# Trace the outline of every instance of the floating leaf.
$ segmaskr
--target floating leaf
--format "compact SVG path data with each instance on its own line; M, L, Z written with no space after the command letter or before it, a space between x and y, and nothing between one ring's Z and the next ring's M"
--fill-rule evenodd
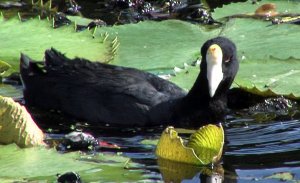
M194 66L189 66L182 70L178 72L177 71L175 76L170 78L170 81L173 82L182 88L188 91L192 87L195 82L197 77L199 74L200 70L200 66L198 65Z
M93 37L92 32L87 30L79 32L74 31L74 25L65 26L55 29L52 28L52 21L40 20L37 18L22 22L15 18L7 20L0 17L0 38L1 42L0 47L0 59L6 61L11 65L13 69L11 72L19 70L19 58L21 52L28 54L35 60L42 60L45 50L53 47L65 53L69 57L83 57L90 60L97 61L109 61L113 56L112 50L113 48L112 39L108 34L104 36Z
M25 108L25 107L15 102L10 98L0 96L0 144L6 144L15 143L21 147L29 147L43 144L44 137L43 133L32 119L30 115Z
M124 169L125 163L129 161L129 158L124 157L112 154L105 154L99 153L91 155L85 155L78 152L74 152L63 154L59 153L54 149L47 149L44 147L37 147L22 149L13 144L0 147L0 177L3 179L25 179L34 182L55 182L57 174L62 174L66 172L74 171L80 174L83 182L104 182L111 181L115 182L124 181L136 182L141 176L141 171L131 171ZM131 167L131 164L127 165Z
M222 152L224 140L224 133L223 129L217 126L213 125L207 125L202 127L191 137L192 141L188 142L188 146L185 146L181 137L179 137L177 131L175 131L173 127L169 127L164 130L158 143L156 150L156 155L161 158L168 160L180 162L184 163L200 165L204 165L215 162L219 160ZM202 138L194 139L195 136L200 136ZM215 135L219 133L221 135Z
M94 20L92 19L86 18L78 16L67 16L67 18L73 22L78 25L86 26Z
M286 96L290 98L300 98L300 79L299 81L300 75L300 67L300 60L290 59L284 60L272 59L267 61L262 60L250 61L246 61L241 65L239 73L235 81L242 88L252 93L258 94L264 96L270 97L271 96L282 95Z
M102 34L107 31L110 35L114 35L118 37L120 43L119 47L119 51L112 63L113 64L136 68L149 71L159 71L168 72L172 71L175 66L183 66L184 63L190 63L194 61L199 54L201 45L208 39L216 36L219 32L219 30L210 30L187 22L176 20L170 20L159 22L150 21L146 21L135 24L121 25L110 27L97 28L97 33Z
M300 36L300 26L289 24L285 24L269 26L270 22L264 22L259 20L245 19L232 19L226 26L222 33L222 35L232 39L237 45L240 64L240 68L236 78L236 82L240 87L245 89L250 92L266 96L283 95L298 99L300 96L299 80L300 72L300 54L299 50L300 44L295 38Z
M256 9L260 7L262 4L271 3L275 4L278 13L299 13L300 11L300 5L299 1L287 1L269 0L265 0L258 3L253 4L251 1L235 3L223 6L222 8L216 8L212 14L213 18L215 19L219 19L221 18L239 14L250 15L254 15Z
M298 48L300 47L300 42L296 38L300 36L300 26L289 24L271 25L271 23L265 21L250 19L231 19L226 25L221 35L229 38L236 43L238 50L239 57L243 60L249 60L253 61L260 60L272 59L274 57L278 59L286 59L293 58L300 59L300 53Z

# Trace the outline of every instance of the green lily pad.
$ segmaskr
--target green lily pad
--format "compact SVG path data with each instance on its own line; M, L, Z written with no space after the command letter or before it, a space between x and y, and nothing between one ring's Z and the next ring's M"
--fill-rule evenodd
M271 25L271 23L265 21L250 19L231 19L226 25L223 30L221 35L229 38L236 43L238 50L238 54L241 60L249 60L253 61L260 60L272 59L274 57L280 59L284 59L293 58L300 59L300 54L299 49L300 43L296 38L300 36L300 26L289 24Z
M291 0L289 1L269 0L263 0L265 1L261 1L258 3L254 4L250 1L236 3L232 3L228 5L225 5L221 8L216 8L212 14L213 19L218 19L230 16L239 14L250 15L254 15L255 10L263 4L269 3L273 3L276 5L276 9L278 13L299 13L300 11L300 5L299 1L295 1Z
M43 145L44 135L43 133L32 119L30 115L25 108L25 107L15 102L10 98L0 96L0 144L6 144L15 143L21 147L30 147L39 145Z
M220 158L222 153L224 141L224 133L223 128L215 125L207 125L202 127L197 131L191 135L190 140L185 146L183 141L178 135L177 131L175 131L173 127L169 127L165 129L161 136L156 149L156 155L160 158L173 161L190 164L201 165L205 165L217 162Z
M86 18L78 16L67 16L67 18L73 22L78 25L81 25L86 26L94 20L92 19Z
M235 81L237 85L246 90L252 93L257 94L268 97L279 95L282 95L287 97L296 99L300 97L300 82L298 78L300 78L300 69L296 69L300 67L300 60L291 59L283 60L272 59L267 61L263 60L250 61L246 61L241 65L239 73Z
M40 20L37 18L22 22L18 19L14 18L7 20L0 16L0 38L1 42L0 47L0 59L5 61L12 66L11 72L18 71L20 53L22 52L29 55L36 60L41 60L46 49L53 47L63 52L69 57L82 57L94 61L102 61L106 62L112 59L113 55L112 51L113 47L112 41L114 37L111 37L107 34L100 36L93 36L91 31L86 30L79 32L75 31L74 25L64 26L57 29L52 29L52 20L49 21L45 20Z
M299 79L300 75L300 53L298 49L300 45L296 38L300 36L300 27L296 25L287 24L268 26L271 24L260 20L248 19L231 19L224 28L221 35L229 38L234 41L237 46L238 52L238 57L240 61L240 68L233 84L234 87L239 87L253 93L268 97L279 95L283 95L287 97L299 99L300 97L300 83ZM175 77L171 77L171 81L184 88L185 89L189 90L193 84L200 70L198 65L195 67L189 66L177 73Z
M120 43L118 53L111 63L113 64L137 68L142 70L153 71L172 72L175 66L183 66L184 63L190 63L194 61L199 54L201 45L208 39L217 35L220 30L210 30L187 22L176 20L170 20L159 22L150 21L146 21L135 24L121 25L110 27L106 27L98 28L96 35L106 32L113 36L117 36Z
M0 146L0 175L1 179L11 180L12 178L18 180L20 179L32 181L41 181L54 182L57 174L62 174L66 172L73 171L78 172L84 182L92 182L99 181L103 182L108 181L137 181L141 176L141 171L129 171L123 167L132 165L125 163L129 161L128 158L116 155L102 154L102 153L91 155L86 155L76 152L61 154L52 149L47 149L44 147L37 147L22 149L13 144L12 145Z
M170 81L174 83L182 88L187 91L191 89L191 88L195 82L197 77L199 74L200 70L200 66L198 64L195 66L191 66L189 65L187 66L183 69L179 71L175 72L175 76L171 77L170 80Z
M247 90L248 91L266 96L283 95L298 99L300 96L299 82L300 70L300 54L299 50L300 44L295 38L300 37L300 26L289 24L276 25L270 26L270 22L264 22L259 20L247 19L232 19L227 24L221 35L231 38L237 45L240 63L240 69L235 81L238 86Z

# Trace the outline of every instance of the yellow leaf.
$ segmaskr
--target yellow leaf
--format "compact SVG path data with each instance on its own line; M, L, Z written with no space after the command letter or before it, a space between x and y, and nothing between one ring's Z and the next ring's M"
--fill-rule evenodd
M44 135L43 133L36 124L33 120L30 115L25 108L25 107L15 102L11 98L5 97L0 96L0 144L6 144L15 143L21 147L29 147L39 145L43 145Z
M223 147L224 141L224 133L222 127L222 126L211 125L207 125L201 128L189 137L191 138L187 144L187 147L193 148L195 152L199 159L201 159L204 164L208 164L212 162L215 162L219 160L222 154Z
M188 146L185 146L181 137L179 137L177 131L172 127L166 128L162 134L157 146L156 151L156 155L160 158L168 160L197 165L204 165L218 161L220 158L222 153L224 141L224 133L223 128L215 125L207 125L202 127L197 131L191 135L190 142L188 142Z

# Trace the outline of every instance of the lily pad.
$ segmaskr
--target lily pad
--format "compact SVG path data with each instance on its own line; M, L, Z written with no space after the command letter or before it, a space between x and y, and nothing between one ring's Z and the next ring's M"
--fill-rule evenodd
M249 61L245 61L245 63L241 65L239 73L235 81L238 86L243 89L252 93L257 94L268 97L276 96L281 95L291 98L296 99L300 97L300 79L299 81L300 75L300 67L300 60L293 59L281 60L276 59L272 59L267 61L263 60Z
M254 4L250 1L236 3L232 3L228 5L224 5L222 8L216 8L212 14L212 15L214 19L218 19L230 16L239 14L250 15L254 15L256 9L259 8L262 4L271 3L275 4L277 12L280 13L299 13L300 11L300 5L299 1L292 1L294 0L289 1L269 0L263 0L265 1L261 1L258 3Z
M6 144L15 143L21 147L29 147L39 145L43 145L44 135L43 133L32 119L30 115L25 108L25 107L15 102L10 98L0 96L0 144Z
M226 25L222 32L221 36L226 36L236 43L238 50L238 54L241 60L249 60L253 61L260 60L272 59L274 57L278 59L287 59L291 58L300 59L300 53L298 48L300 47L300 43L296 38L300 36L300 26L289 24L271 25L271 23L265 21L250 19L231 19Z
M175 76L172 77L171 76L170 81L173 82L179 86L187 91L190 90L196 80L196 79L199 74L200 70L200 66L198 64L195 66L188 66L181 70L176 72Z
M294 98L299 98L300 96L299 82L300 70L300 53L298 49L300 45L296 38L300 36L300 27L292 24L286 24L269 26L270 22L264 22L259 20L247 19L232 19L227 24L225 28L222 32L222 35L231 39L237 44L239 58L241 62L239 71L236 80L236 84L242 88L244 88L251 92L267 96L282 95L288 96Z
M86 155L76 152L61 154L53 149L47 149L44 147L37 147L22 149L13 144L10 145L0 146L0 178L10 180L13 178L17 180L21 179L25 180L34 181L55 182L57 174L62 174L66 172L73 171L78 172L84 182L107 181L137 181L141 175L141 171L130 171L123 168L126 166L131 166L126 164L129 160L128 158L116 155L110 155L101 153L92 155Z
M93 36L91 31L87 30L79 32L75 31L74 25L64 26L57 29L53 29L52 24L52 20L41 20L37 18L23 22L16 18L12 18L6 21L3 17L0 17L0 38L1 42L0 47L0 59L5 61L12 66L11 72L19 70L18 68L20 53L22 52L29 55L36 60L41 60L46 49L53 47L65 53L69 57L83 57L90 60L97 61L102 61L106 62L112 59L113 55L112 50L113 48L112 43L113 37L109 37L108 34L100 36Z
M299 79L300 75L300 53L298 49L300 47L300 43L295 38L300 36L300 27L296 25L286 24L270 26L270 23L259 20L249 19L231 19L224 28L221 35L229 38L235 42L237 46L240 63L240 68L234 82L233 86L242 88L249 92L268 97L272 97L278 95L283 95L290 98L296 99L300 99L300 83ZM198 65L195 67L189 66L179 72L176 73L176 76L171 78L172 81L185 89L190 89L196 78L200 70Z
M120 42L118 54L111 63L113 64L137 68L142 70L153 71L172 72L175 66L183 66L184 63L191 63L196 59L199 54L201 45L208 39L217 35L220 30L210 30L187 22L176 20L161 21L163 22L146 21L135 24L121 25L110 27L97 28L97 34L102 34L106 32L113 36L117 36Z
M191 135L190 141L185 146L181 137L179 137L177 131L175 131L173 127L166 128L162 134L157 146L156 151L156 155L160 158L173 161L190 164L199 165L205 165L216 162L220 159L223 148L224 140L224 133L223 128L215 125L207 125L202 127L197 131ZM201 137L202 138L196 138Z

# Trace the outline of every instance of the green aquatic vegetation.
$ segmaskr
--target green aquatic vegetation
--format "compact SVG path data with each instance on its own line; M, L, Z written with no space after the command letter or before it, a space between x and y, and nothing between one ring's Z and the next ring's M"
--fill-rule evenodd
M21 52L30 55L30 57L37 60L41 60L46 49L53 47L63 52L69 57L83 57L90 60L107 62L112 59L116 52L114 40L116 38L110 36L106 33L98 36L93 35L92 31L87 30L79 32L75 31L74 25L63 26L58 29L53 29L52 24L52 20L41 20L36 18L23 22L16 18L14 18L7 20L0 16L0 37L1 41L0 48L0 60L4 60L13 67L10 72L19 71L19 58Z
M290 24L272 25L271 27L269 22L264 22L259 20L247 19L233 19L228 22L223 30L221 35L225 36L233 40L237 45L240 62L240 68L235 83L240 87L245 89L250 92L267 96L282 95L288 96L294 98L300 98L300 91L299 87L300 83L299 79L300 73L300 54L299 50L300 44L296 38L300 36L300 26Z
M197 57L199 53L201 45L208 39L217 35L220 30L209 30L198 25L195 25L187 22L176 20L169 20L160 22L150 21L146 21L135 24L120 25L109 27L98 28L96 34L102 34L106 32L113 36L117 36L119 40L120 44L118 53L111 63L117 65L137 68L143 70L152 71L157 73L161 71L162 73L171 72L175 66L183 66L184 63L192 63Z
M0 172L1 182L8 180L19 180L21 179L25 181L48 181L52 182L56 180L56 175L71 171L75 171L79 173L84 182L107 181L137 181L141 176L141 171L129 171L124 167L138 166L133 163L130 163L128 158L112 154L105 154L99 153L91 155L86 155L79 152L74 152L63 154L57 153L56 149L48 149L44 147L37 147L22 149L13 144L9 145L0 145Z

